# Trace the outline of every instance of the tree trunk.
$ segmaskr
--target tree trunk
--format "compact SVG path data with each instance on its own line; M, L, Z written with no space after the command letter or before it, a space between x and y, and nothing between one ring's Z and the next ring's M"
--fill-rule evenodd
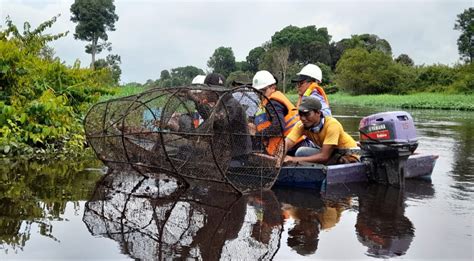
M283 89L283 93L286 93L286 75L288 68L289 48L290 47L286 47L279 49L274 52L273 60L274 62L276 61L277 66L278 66L282 73Z
M93 39L91 49L91 56L92 56L90 68L93 70L95 69L95 57L97 50L97 46L98 38L94 38L96 39Z

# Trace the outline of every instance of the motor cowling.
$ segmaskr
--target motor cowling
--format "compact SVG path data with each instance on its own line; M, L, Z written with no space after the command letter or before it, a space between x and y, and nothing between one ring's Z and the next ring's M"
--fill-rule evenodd
M362 161L370 165L368 176L371 181L403 187L404 183L405 164L407 159L416 149L418 145L418 141L416 135L416 129L414 125L413 119L410 114L404 111L393 111L374 114L363 118L360 122L359 126L360 138L360 145L363 152Z

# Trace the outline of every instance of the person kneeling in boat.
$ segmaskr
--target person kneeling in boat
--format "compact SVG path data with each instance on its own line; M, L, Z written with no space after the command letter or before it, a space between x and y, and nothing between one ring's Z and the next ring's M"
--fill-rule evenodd
M296 108L293 104L284 94L277 90L277 80L271 73L265 70L262 70L257 72L253 78L252 85L255 89L260 90L264 96L257 112L253 123L248 123L248 126L250 134L259 137L264 137L257 141L265 146L265 149L268 155L275 155L283 152L283 137L279 136L283 130L284 137L288 135L298 120L298 116L296 112Z
M340 122L331 116L324 116L321 110L322 106L320 101L317 98L309 96L310 97L303 97L302 101L298 109L300 120L294 127L285 140L287 151L296 145L296 141L304 135L316 144L318 148L304 147L298 148L294 156L285 156L284 163L317 163L329 165L357 162L359 161L359 156L357 152L360 151L354 139L345 132Z

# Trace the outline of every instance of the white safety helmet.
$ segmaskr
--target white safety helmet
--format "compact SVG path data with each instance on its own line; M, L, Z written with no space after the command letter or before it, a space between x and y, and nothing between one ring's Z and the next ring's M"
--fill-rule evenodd
M252 82L252 87L256 88L256 89L260 90L268 86L276 83L276 80L274 76L269 72L265 70L260 70L262 71L258 71L254 76Z
M322 82L322 73L321 69L317 65L311 64L307 64L307 65L303 67L299 73L296 74L299 75L308 76L317 80L320 82Z
M206 76L204 75L197 75L197 76L193 78L192 83L193 84L204 84L204 81Z

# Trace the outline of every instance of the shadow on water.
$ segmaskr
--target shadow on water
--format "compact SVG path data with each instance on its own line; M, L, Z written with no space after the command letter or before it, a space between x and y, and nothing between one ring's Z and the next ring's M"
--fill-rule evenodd
M144 176L132 171L122 172L113 170L97 185L93 198L87 202L83 220L92 235L106 237L118 242L123 253L135 259L160 260L166 258L215 260L220 259L237 259L246 260L271 259L278 250L282 228L282 221L279 204L271 191L242 195L213 189L202 186L187 188L180 186L176 181L161 174Z

